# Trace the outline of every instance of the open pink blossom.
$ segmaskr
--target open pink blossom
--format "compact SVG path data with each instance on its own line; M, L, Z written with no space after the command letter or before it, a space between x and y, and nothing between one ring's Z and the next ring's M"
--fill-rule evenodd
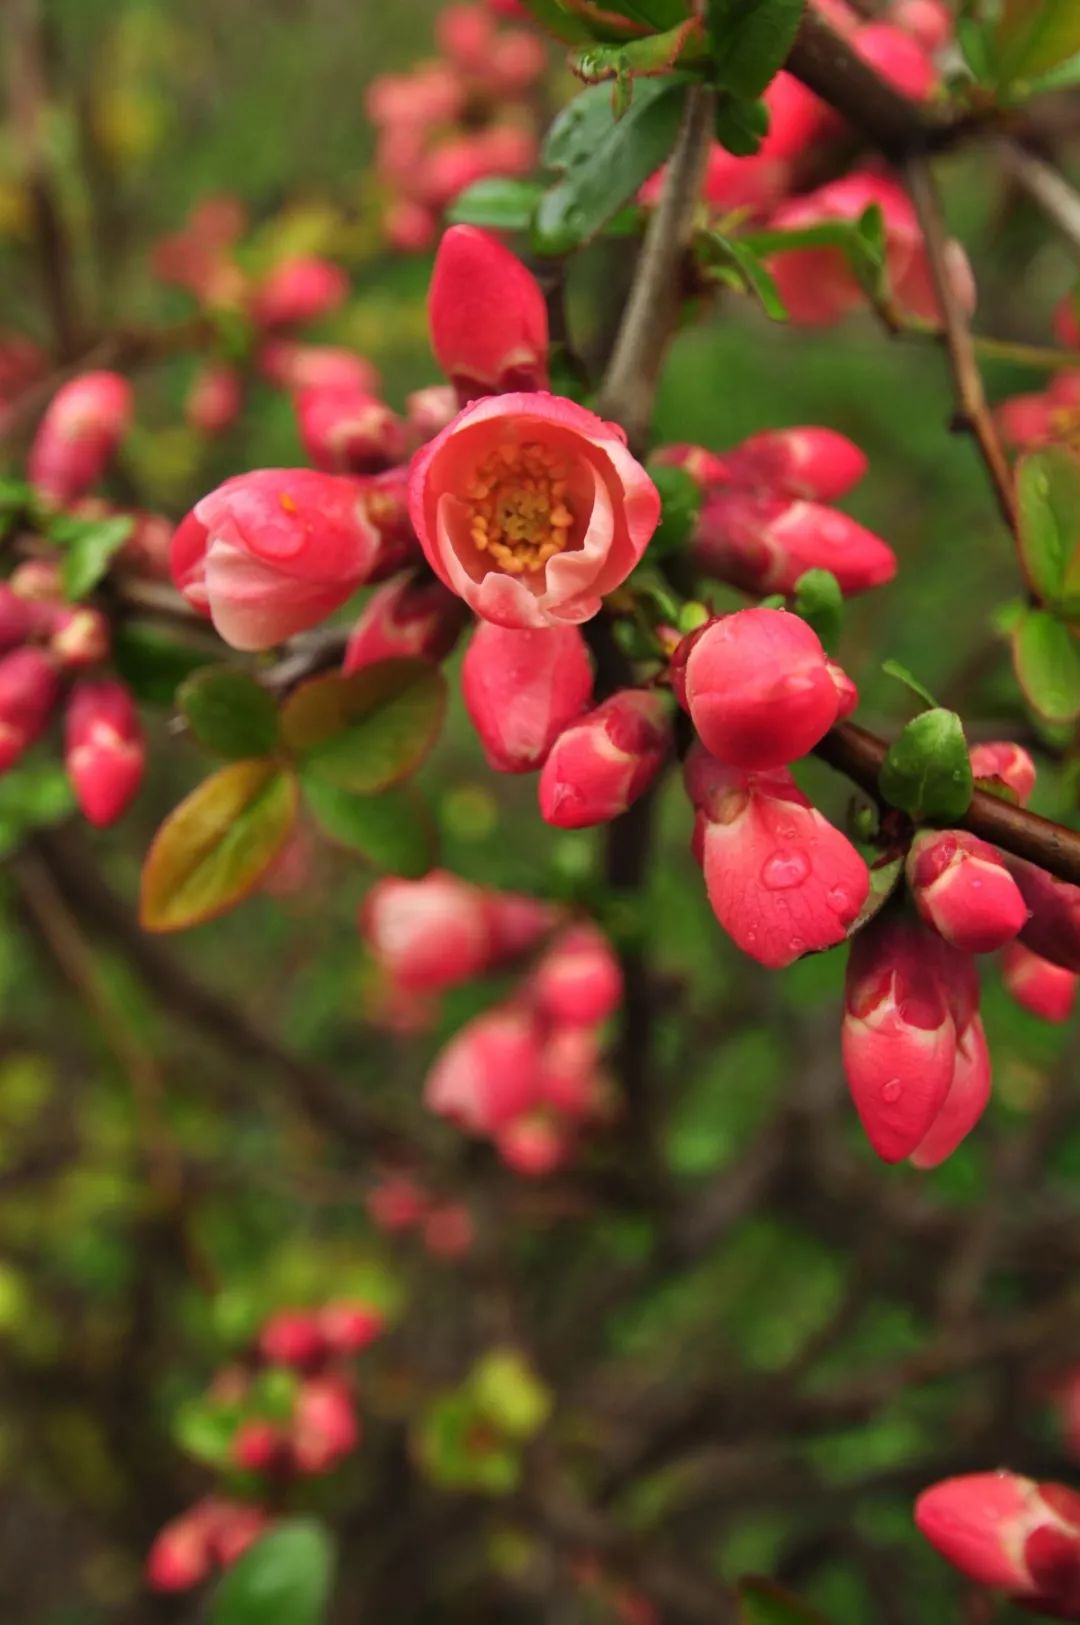
M482 617L504 627L523 628L580 623L597 614L603 596L621 584L640 559L659 522L660 497L651 479L626 447L624 432L568 399L536 392L487 398L470 405L416 457L410 479L410 503L414 527L433 570Z
M1080 444L1080 371L1068 370L1057 374L1044 391L1024 393L1004 400L995 409L995 421L1001 434L1010 445L1021 450L1032 449L1053 443Z

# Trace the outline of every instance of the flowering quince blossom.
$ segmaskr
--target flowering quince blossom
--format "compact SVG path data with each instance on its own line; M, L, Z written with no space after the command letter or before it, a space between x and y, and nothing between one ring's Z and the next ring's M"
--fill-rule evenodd
M99 827L111 824L122 815L140 788L145 764L145 742L132 696L123 683L115 679L82 680L76 684L67 703L65 722L65 765L80 808L89 822Z
M171 543L170 566L174 582L193 608L212 619L222 638L238 650L266 649L322 621L371 575L379 553L380 535L365 506L366 489L359 481L306 469L268 469L233 477L201 500L178 528Z
M1005 400L996 407L994 415L997 426L1004 439L1017 450L1033 449L1050 444L1080 445L1080 371L1068 370L1057 373L1044 391L1025 393Z
M468 714L481 740L488 763L498 772L530 772L542 767L557 737L580 716L592 697L593 673L583 636L576 626L560 626L530 630L507 629L482 620L473 631L462 666L462 693Z
M28 479L42 494L58 504L67 504L85 493L104 472L131 420L133 401L131 385L117 373L102 371L81 374L62 386L53 397L36 432L28 457Z
M544 954L536 968L531 985L531 993L538 1009L553 1025L568 1028L592 1027L608 1019L620 1004L623 994L623 979L620 965L605 936L592 923L568 927Z
M1003 951L1001 964L1003 984L1010 995L1021 1007L1049 1023L1062 1023L1068 1020L1075 1007L1080 975L1039 956L1019 942L1012 942Z
M304 325L339 308L348 295L348 280L341 269L325 260L314 257L297 257L282 261L270 271L256 290L252 302L252 317L258 325L268 329Z
M541 1049L540 1032L532 1012L512 1006L483 1014L464 1026L441 1052L425 1084L424 1099L430 1111L450 1119L462 1130L487 1137L529 1108L536 1098Z
M1016 936L1029 917L1022 893L995 849L987 843L962 831L924 831L916 837L907 857L908 886L921 919L953 946L971 953L986 953L1002 947Z
M258 1507L214 1497L202 1500L165 1526L158 1534L149 1552L146 1567L147 1582L154 1591L175 1592L189 1589L201 1582L217 1567L227 1567L263 1534L271 1523L268 1515Z
M457 391L461 406L483 395L547 389L548 319L546 304L539 284L518 258L489 233L470 226L454 226L444 234L436 259L429 290L429 322L436 359Z
M539 900L514 893L502 893L475 886L450 873L436 870L416 881L385 877L372 887L360 908L360 932L375 958L397 987L413 992L436 991L472 979L499 963L526 953L550 932L557 916L551 906Z
M697 814L694 849L704 873L710 903L721 925L743 952L771 969L786 966L808 952L824 950L841 942L869 896L869 874L866 864L845 836L825 819L782 768L769 772L749 772L723 765L697 744L686 759L686 789Z
M46 653L33 645L15 649L0 658L0 772L8 770L44 732L59 694L59 678L56 662Z
M1036 1482L1009 1471L972 1474L943 1481L922 1492L916 1503L915 1520L920 1532L956 1569L974 1583L999 1590L1027 1608L1062 1618L1080 1618L1080 1495L1064 1485Z
M660 497L650 477L627 449L623 432L569 399L541 393L494 396L470 405L415 458L410 479L410 506L417 537L434 572L482 618L504 627L521 629L584 622L598 612L602 597L621 584L639 561L660 520Z
M1008 741L985 742L973 747L968 753L975 781L985 781L1007 789L1021 806L1026 805L1035 787L1036 769L1031 757L1023 747Z
M406 425L393 410L372 395L349 386L320 385L299 390L294 401L301 440L307 455L317 469L332 473L371 474L382 472L403 459L407 442Z
M461 600L425 573L410 573L387 581L370 597L349 637L342 669L347 675L380 661L396 658L421 658L437 664L451 654L468 618L468 610Z
M670 752L671 728L668 707L660 693L641 690L623 690L613 695L559 735L555 741L542 768L538 790L541 815L547 823L568 830L608 822L624 812L649 789Z

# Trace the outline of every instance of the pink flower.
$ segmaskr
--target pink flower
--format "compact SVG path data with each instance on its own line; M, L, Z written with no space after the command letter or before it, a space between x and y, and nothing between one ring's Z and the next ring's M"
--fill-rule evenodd
M957 1046L953 1077L944 1101L926 1134L908 1158L914 1167L925 1170L935 1167L947 1159L978 1123L989 1101L992 1081L991 1058L981 1018L976 1013L962 1033L957 1032Z
M517 1116L500 1128L495 1137L495 1144L502 1161L514 1172L526 1178L539 1178L547 1176L565 1163L572 1146L572 1136L567 1125L546 1109L542 1108Z
M301 439L305 452L315 467L326 472L361 474L378 473L401 461L406 451L406 432L404 423L393 410L374 396L349 386L319 386L300 390L294 400Z
M545 299L537 281L521 262L491 234L470 226L453 226L444 235L436 259L429 292L429 317L434 351L442 369L456 387L462 405L483 395L544 390L547 386L548 320Z
M115 679L83 680L76 684L67 703L65 723L65 765L81 810L91 823L101 828L115 822L129 806L142 783L145 761L145 741L132 696L124 684Z
M225 432L239 417L243 404L243 380L237 369L228 363L212 362L203 365L196 375L185 401L184 411L187 422L198 432L208 436L215 436Z
M325 1344L333 1355L352 1355L362 1351L381 1336L386 1326L385 1316L377 1309L364 1302L341 1301L329 1304L320 1310L318 1316L319 1329Z
M1042 869L1010 854L1002 853L1003 860L1016 883L1032 916L1019 934L1019 940L1033 952L1072 972L1080 972L1080 888L1058 879Z
M886 22L869 24L858 31L854 43L857 54L897 89L915 101L924 101L931 93L939 79L933 62L925 47L913 32Z
M962 830L950 831L924 831L917 835L908 854L906 870L909 889L921 919L951 945L968 953L987 953L999 948L1016 936L1028 919L1028 909L1016 883L993 846Z
M599 1043L596 1027L571 1025L555 1027L546 1037L541 1058L539 1094L544 1104L566 1117L576 1121L596 1116L603 1104L604 1085L599 1069Z
M467 711L481 740L489 765L500 772L528 772L542 767L557 736L580 715L592 696L593 676L585 641L576 626L558 626L516 631L481 621L472 634L462 667L462 691Z
M660 520L660 497L645 471L627 450L622 432L572 401L546 394L514 394L476 401L417 456L409 482L413 524L432 569L484 619L517 629L579 623L597 614L602 597L620 584L639 561Z
M865 453L847 437L828 428L809 426L766 431L753 435L722 456L723 481L742 487L761 488L784 495L826 503L840 498L862 479L869 463Z
M342 347L305 344L279 338L266 340L260 349L258 357L259 370L267 380L282 388L298 391L305 389L351 389L361 393L375 394L379 387L379 376L372 363Z
M1020 805L1026 805L1035 787L1036 769L1032 758L1023 747L1007 741L981 743L972 747L969 754L973 775L977 781L996 781L1011 791Z
M1019 942L1012 942L1006 948L1002 957L1002 976L1005 989L1021 1007L1048 1022L1061 1023L1069 1019L1075 1006L1080 975L1039 956Z
M928 51L938 51L953 37L954 19L945 0L894 0L889 13L891 22L909 33Z
M491 935L493 958L496 962L518 958L535 947L549 934L559 917L558 911L552 904L528 895L509 892L490 892L487 901L489 927Z
M532 1108L538 1099L541 1046L538 1030L531 1014L517 1008L507 1007L487 1012L466 1024L439 1054L425 1082L424 1099L429 1110L452 1121L463 1131L480 1136L492 1136L515 1117Z
M557 737L540 774L539 799L541 815L547 823L566 829L586 827L615 819L648 790L662 767L670 746L671 728L666 706L659 693L625 689L613 695Z
M741 950L769 968L782 968L808 952L823 950L842 941L869 894L869 874L865 863L851 843L816 810L785 770L752 774L724 766L696 746L686 763L687 792L699 815L695 847L704 871L709 900L719 922Z
M317 624L338 608L371 573L380 548L380 535L366 511L367 489L358 481L305 469L268 469L233 477L201 500L175 532L169 553L173 580L193 608L210 617L223 640L241 650L265 649Z
M130 422L132 411L131 385L116 373L101 371L82 374L61 387L52 399L37 430L29 452L28 473L30 481L40 492L58 504L68 504L88 490L103 474Z
M1020 394L999 404L994 413L996 424L1003 437L1015 448L1023 450L1057 442L1068 444L1075 443L1080 437L1080 372L1074 370L1059 372L1043 392Z
M623 995L623 978L619 962L608 940L596 926L589 922L570 926L558 936L537 965L530 984L531 997L540 1013L556 1027L592 1027L607 1020L619 1006Z
M289 1444L296 1469L303 1474L318 1475L329 1471L356 1448L360 1441L360 1426L353 1397L346 1383L339 1377L327 1375L305 1380L300 1384L290 1430Z
M259 1507L214 1497L201 1500L161 1529L148 1554L146 1569L147 1581L152 1590L167 1592L186 1591L206 1578L216 1566L228 1567L267 1529L270 1519Z
M252 317L260 327L271 329L305 324L333 311L343 303L348 293L348 281L343 271L326 261L313 257L297 257L283 261L269 272L255 293L252 304Z
M897 570L896 556L885 542L843 512L771 491L719 487L709 492L703 505L693 546L694 563L703 572L752 593L791 592L800 576L813 567L832 571L845 595L850 597L891 581Z
M56 664L44 651L32 646L12 650L0 659L0 773L7 771L44 732L59 694L59 683Z
M781 767L806 755L836 722L841 703L825 652L814 630L796 615L768 608L750 608L714 620L683 641L672 662L672 680L679 698L689 712L705 748L724 765L755 769Z
M388 877L375 883L360 910L360 930L374 956L395 981L412 990L435 990L469 980L484 971L491 955L491 937L487 901L482 890L445 871L435 871L416 881Z
M105 659L110 652L111 638L109 622L103 613L91 605L57 605L48 619L48 647L51 654L62 669L70 671L95 665Z
M438 664L451 652L469 616L463 602L427 574L413 573L393 578L375 592L365 605L349 639L342 669L347 675L379 661L396 658L421 658Z
M258 1341L258 1352L266 1363L302 1370L310 1369L321 1363L327 1347L315 1313L306 1310L288 1309L279 1312L270 1317L261 1330Z
M458 410L457 393L451 385L431 385L411 393L406 399L406 418L412 445L422 445L432 439L451 423Z
M35 626L35 617L30 602L23 596L15 592L8 582L0 582L0 653L6 653L22 644L30 635Z
M915 1520L920 1531L949 1562L975 1584L1001 1589L1040 1612L1045 1609L1068 1619L1080 1605L1080 1496L1065 1486L1037 1482L1001 1470L945 1480L922 1493L916 1504Z

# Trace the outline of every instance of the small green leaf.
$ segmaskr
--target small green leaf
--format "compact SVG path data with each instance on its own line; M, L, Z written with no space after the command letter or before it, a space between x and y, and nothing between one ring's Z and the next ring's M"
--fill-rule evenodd
M589 44L571 54L570 65L573 72L586 82L597 83L613 79L621 82L628 82L630 91L635 78L669 74L677 68L689 67L702 60L705 54L703 38L692 22L686 20L671 29L619 44ZM628 97L623 113L628 109L632 98Z
M447 212L447 221L452 224L467 224L496 231L523 232L530 228L543 188L538 182L506 177L487 177L472 184L457 196Z
M306 803L319 826L331 840L358 853L377 868L407 878L418 878L429 872L435 856L435 830L425 807L409 786L392 789L379 795L359 796L313 775L302 775L302 785Z
M847 936L852 939L878 915L898 888L904 872L904 856L880 861L869 868L870 888L866 901L859 913L848 929Z
M294 1519L277 1525L259 1539L226 1573L216 1592L209 1613L210 1625L323 1625L330 1598L334 1564L332 1546L324 1529L312 1520Z
M1075 637L1059 618L1048 612L1034 609L1028 611L1013 632L1012 645L1014 667L1018 681L1027 701L1038 715L1050 723L1068 723L1080 715L1080 658Z
M1073 612L1080 610L1080 598L1065 603L1066 574L1080 554L1080 458L1063 446L1049 446L1021 457L1017 467L1017 492L1019 508L1019 540L1023 564L1030 586L1044 603Z
M537 23L560 40L572 44L592 38L592 33L584 21L570 14L558 0L523 0L525 7Z
M85 597L105 577L111 560L133 531L135 521L130 515L115 515L100 519L88 520L62 514L44 527L49 538L66 549L62 564L62 580L65 594L70 601L77 601Z
M707 0L706 13L717 83L722 87L744 97L759 97L783 65L794 43L805 7L805 0Z
M1075 0L1004 0L995 40L998 83L1003 84L1034 77L1054 69L1080 52L1080 9Z
M757 153L769 131L770 120L769 109L764 101L737 97L721 92L717 98L715 125L716 138L724 148L739 157L751 156Z
M828 1625L828 1621L815 1609L769 1579L749 1577L740 1581L737 1588L739 1613L739 1625Z
M316 777L357 795L372 794L385 790L414 772L435 742L441 730L446 702L446 683L437 668L423 660L382 661L351 675L317 677L302 685L287 699L279 717L282 736L309 778Z
M468 1386L480 1410L504 1433L516 1439L529 1439L542 1428L552 1409L552 1397L526 1359L514 1348L497 1348L484 1355L471 1372Z
M234 763L207 779L173 811L158 831L143 865L139 917L144 929L155 932L180 931L222 915L249 895L263 878L294 827L298 800L296 779L271 762L258 760Z
M972 17L959 17L956 24L956 39L965 63L977 83L988 83L993 75L993 60L992 43L984 21Z
M888 659L882 663L882 672L900 682L931 709L937 707L937 701L926 687L901 663L893 659Z
M714 231L703 233L701 239L715 269L719 266L723 278L756 298L764 312L770 319L783 322L788 320L788 313L779 292L775 279L756 251L745 239L725 237Z
M615 120L609 90L601 84L584 91L557 117L544 146L543 163L562 176L540 199L533 233L534 245L541 253L566 254L597 234L668 157L675 140L687 87L685 80L647 79L638 85L632 104L621 119Z
M873 204L856 221L825 221L811 226L790 230L763 230L745 234L738 241L759 255L770 257L779 253L812 249L836 249L848 259L853 274L868 293L874 294L879 291L885 272L883 223L879 207Z
M216 1406L200 1398L184 1403L178 1411L173 1428L173 1433L179 1448L194 1459L208 1466L224 1468L230 1461L233 1438L239 1418L239 1408Z
M973 791L973 779L967 745L959 716L941 707L924 712L910 722L890 747L879 777L879 787L885 799L917 820L938 821L959 818L968 809Z
M838 641L843 621L843 597L837 578L829 570L816 568L804 573L795 583L794 607L797 614L810 624L827 650L832 651Z
M649 545L649 557L654 560L681 551L691 539L699 517L703 494L700 486L684 468L658 464L650 467L649 473L661 496L662 507L660 523Z
M226 759L237 760L271 755L278 742L277 710L272 696L250 675L236 667L222 665L201 669L183 683L177 695L177 704L186 717L197 740L206 749Z

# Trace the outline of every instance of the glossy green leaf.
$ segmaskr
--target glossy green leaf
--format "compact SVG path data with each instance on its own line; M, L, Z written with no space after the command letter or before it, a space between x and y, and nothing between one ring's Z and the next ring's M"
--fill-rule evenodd
M682 550L690 540L699 517L703 495L700 485L685 469L659 463L648 470L661 496L662 507L660 523L649 545L649 558L653 560Z
M959 715L942 707L924 712L910 722L890 747L879 777L879 787L885 799L917 820L941 821L958 818L968 809L973 791L973 779L967 745Z
M704 60L704 42L700 32L684 23L671 29L619 44L591 44L580 48L572 54L570 64L572 71L584 80L595 83L613 79L630 80L673 72L677 67L684 68Z
M818 1611L771 1580L754 1577L749 1577L740 1581L737 1588L739 1625L828 1625L828 1621Z
M803 574L795 584L794 607L797 614L809 623L828 651L834 649L842 628L843 616L843 596L837 579L830 571L823 569L811 569Z
M892 658L882 662L882 671L887 675L899 681L927 706L932 709L937 706L937 701L931 693L904 665Z
M445 681L437 668L422 660L381 661L350 676L334 675L314 678L297 689L284 704L280 717L281 735L309 778L318 778L358 795L372 794L385 790L414 772L435 742L442 727L446 698Z
M1013 661L1017 679L1029 704L1038 715L1050 723L1068 723L1080 715L1080 654L1075 637L1061 620L1047 611L1033 609L1027 612L1012 634Z
M738 240L759 255L770 257L783 252L810 249L837 249L848 259L853 274L868 292L875 293L880 288L885 272L883 219L879 207L873 204L858 220L847 222L831 221L793 230L766 230L747 233Z
M278 739L277 708L271 695L247 673L236 667L219 666L200 669L183 683L177 695L177 702L199 743L214 754L232 760L267 756L275 749Z
M181 931L223 914L247 897L263 878L294 827L298 802L296 779L270 762L258 760L234 763L207 779L173 811L158 831L144 862L140 900L140 922L148 932Z
M407 787L399 787L378 795L358 796L311 774L302 777L305 802L321 829L334 842L356 852L379 869L407 878L419 878L428 872L434 860L436 844L434 824L422 801Z
M452 224L467 224L498 231L521 232L529 229L543 189L538 182L507 177L487 177L468 187L457 196L447 212L447 221Z
M1049 446L1022 456L1017 467L1017 491L1019 510L1019 544L1026 575L1034 592L1045 603L1074 613L1080 609L1080 599L1073 588L1066 601L1066 575L1080 554L1080 457L1063 446Z
M572 44L594 37L586 23L579 17L573 14L563 0L523 0L524 6L539 25L560 40Z
M769 131L770 117L767 105L761 100L741 98L721 92L716 99L715 134L719 143L736 156L745 157L757 153Z
M333 1581L334 1556L330 1540L322 1526L308 1519L295 1519L277 1525L262 1537L225 1573L208 1612L210 1625L324 1625Z
M788 313L779 292L775 279L756 249L740 238L729 238L714 231L703 234L702 240L713 270L725 280L753 296L770 319L777 321L788 321Z
M107 573L111 560L134 530L134 519L129 515L114 515L99 519L88 519L62 514L46 527L49 538L65 548L61 566L64 591L69 600L78 601L92 591Z
M1080 52L1080 7L1075 0L1004 0L995 40L999 83L1031 78L1050 71Z
M620 120L615 118L610 91L602 84L583 91L557 118L544 145L543 163L560 174L561 178L541 198L534 227L534 244L541 253L566 254L597 234L668 157L677 135L686 88L685 81L649 78L638 85L631 105Z
M706 15L717 84L741 96L758 97L783 65L793 45L807 0L707 0Z

